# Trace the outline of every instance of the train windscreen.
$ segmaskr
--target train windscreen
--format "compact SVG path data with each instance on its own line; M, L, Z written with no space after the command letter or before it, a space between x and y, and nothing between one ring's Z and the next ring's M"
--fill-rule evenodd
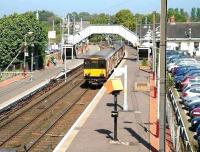
M84 63L84 68L87 69L102 69L106 68L106 64L105 60L85 60Z

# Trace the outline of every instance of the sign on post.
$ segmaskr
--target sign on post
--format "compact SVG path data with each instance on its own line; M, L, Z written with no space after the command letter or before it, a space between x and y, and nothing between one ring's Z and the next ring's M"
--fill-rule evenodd
M122 76L124 73L124 98L123 109L124 111L128 111L128 107L127 94L127 90L128 92L127 87L127 82L128 84L127 79L127 65L123 66L125 67L115 68L114 71L114 76L119 77L117 76Z
M48 31L48 39L55 39L56 37L56 31Z

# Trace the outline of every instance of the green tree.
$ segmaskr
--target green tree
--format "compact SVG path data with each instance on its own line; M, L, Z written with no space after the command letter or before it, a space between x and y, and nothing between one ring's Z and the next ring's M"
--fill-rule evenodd
M195 21L196 19L196 8L192 8L191 13L191 21Z
M83 21L89 21L91 16L88 12L80 12L78 15L80 20L82 18Z
M35 16L34 14L29 12L30 13L20 14L14 14L0 19L0 68L3 69L9 64L16 55L20 49L23 45L25 40L25 36L29 31L33 32L32 36L27 36L26 42L27 40L29 49L30 50L31 43L35 45L34 51L36 52L39 57L39 61L40 65L38 66L42 67L43 65L43 60L45 47L47 43L47 31L44 30L44 26L41 22L37 21ZM23 59L23 51L20 56L18 58L19 61Z
M186 22L188 18L188 14L185 10L184 12L184 9L182 9L174 8L176 9L170 8L168 10L168 18L172 17L173 15L175 18L176 22Z
M92 15L91 20L90 18L90 23L93 24L108 24L109 22L109 15L105 14L106 13L102 13L100 14L96 14Z
M118 24L122 25L128 28L133 31L134 29L135 31L135 18L131 11L126 9L122 9L124 10L121 10L115 14L115 23Z
M200 8L197 8L196 15L196 21L199 22L200 20Z
M62 19L52 12L44 10L40 10L42 11L38 11L39 15L39 21L43 23L45 30L48 31L53 30L53 20L54 22L54 29L56 32L57 37L56 38L55 40L51 40L51 42L59 43L61 40L61 27L60 25L62 21ZM36 11L34 11L33 14L36 14Z

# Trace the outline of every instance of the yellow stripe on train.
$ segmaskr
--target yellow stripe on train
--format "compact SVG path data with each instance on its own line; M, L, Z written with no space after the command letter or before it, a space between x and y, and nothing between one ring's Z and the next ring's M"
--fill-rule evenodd
M106 70L104 69L84 69L84 76L95 77L100 77L101 76L106 77L107 75L106 74Z

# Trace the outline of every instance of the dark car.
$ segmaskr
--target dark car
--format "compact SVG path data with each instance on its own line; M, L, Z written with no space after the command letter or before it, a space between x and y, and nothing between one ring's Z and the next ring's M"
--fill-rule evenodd
M196 130L200 123L200 117L196 117L195 119L194 117L191 121L191 128L195 130Z
M175 69L174 77L180 76L185 74L189 72L191 70L196 69L200 69L199 67L195 66L180 66L182 67L177 67L176 71Z
M189 111L190 114L192 110L198 107L200 107L200 102L196 102L194 103L189 103L188 106L187 104L185 108Z
M200 146L200 136L198 136L197 139L198 145ZM200 147L199 148L198 150L200 150Z
M198 125L196 131L198 137L200 134L200 125Z

